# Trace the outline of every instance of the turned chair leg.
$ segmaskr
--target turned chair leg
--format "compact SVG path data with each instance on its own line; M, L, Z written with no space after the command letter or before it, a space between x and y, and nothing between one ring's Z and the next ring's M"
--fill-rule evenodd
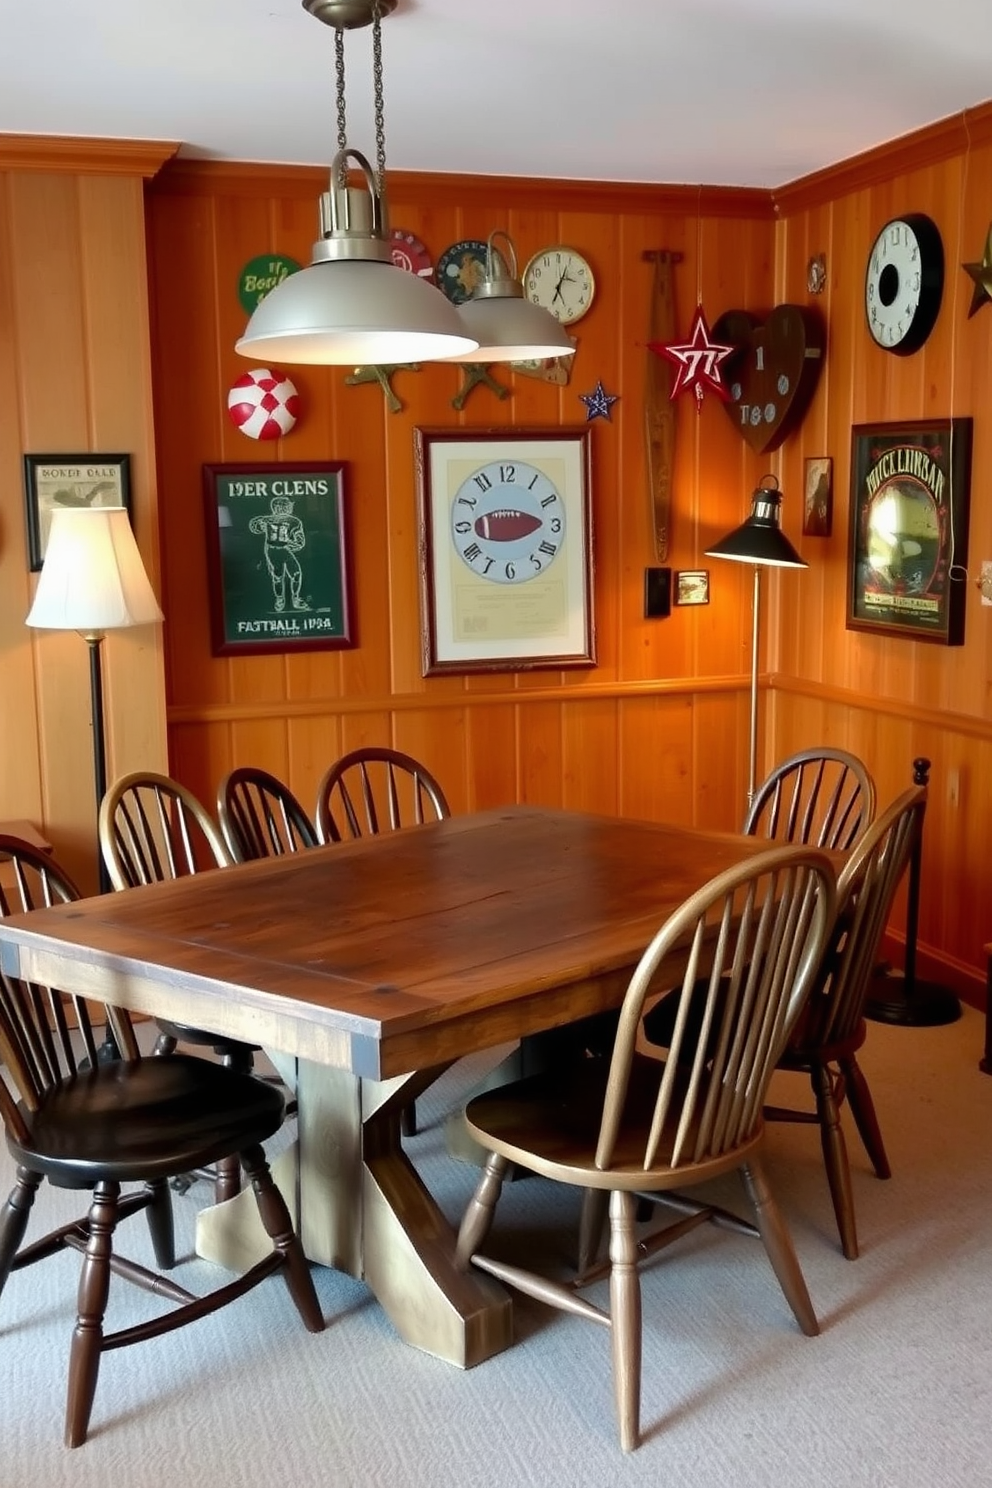
M65 1425L65 1444L70 1448L85 1442L95 1394L103 1342L103 1322L109 1291L113 1234L117 1219L117 1208L120 1191L120 1183L104 1181L96 1185L88 1217L89 1237L84 1254L78 1289L77 1320L71 1347Z
M492 1225L496 1206L502 1190L503 1182L510 1165L508 1159L497 1153L491 1153L463 1218L457 1239L455 1262L457 1269L467 1272L473 1255L483 1243Z
M823 1065L817 1065L811 1072L820 1130L822 1152L843 1253L847 1259L856 1259L859 1253L849 1163L836 1095L834 1080L829 1069Z
M274 1181L262 1147L255 1146L240 1153L240 1163L252 1187L263 1227L284 1260L283 1272L290 1295L307 1329L312 1332L322 1332L325 1325L308 1263L284 1198Z
M637 1201L635 1194L614 1191L609 1200L611 1236L610 1243L610 1303L614 1388L621 1447L627 1453L638 1446L641 1384L642 1337L642 1317L640 1283L637 1267L637 1242L635 1229Z
M891 1168L889 1164L869 1087L856 1058L852 1056L839 1062L841 1070L846 1082L847 1098L855 1123L875 1172L880 1179L891 1178Z
M793 1244L781 1213L768 1185L763 1167L758 1157L752 1157L749 1163L742 1166L740 1172L745 1191L753 1207L758 1229L779 1283L803 1333L810 1337L819 1334L819 1326Z
M166 1179L150 1180L146 1185L146 1192L152 1196L146 1212L156 1263L162 1269L171 1269L176 1263L174 1221L170 1190Z
M23 1241L36 1194L41 1182L41 1175L20 1166L17 1170L15 1186L11 1192L0 1215L0 1296L3 1291L14 1261Z

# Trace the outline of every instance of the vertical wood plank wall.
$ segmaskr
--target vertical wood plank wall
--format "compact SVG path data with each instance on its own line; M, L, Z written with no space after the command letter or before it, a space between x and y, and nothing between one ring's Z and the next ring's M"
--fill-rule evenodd
M767 194L433 177L390 177L392 223L419 235L437 258L450 243L501 228L511 233L521 265L548 243L574 243L594 265L598 289L592 311L573 328L580 342L569 384L563 388L494 368L511 393L503 400L480 388L459 413L450 405L462 382L461 369L437 365L395 376L403 411L390 413L378 385L346 386L346 368L292 368L305 410L296 430L276 444L251 441L233 427L226 412L226 391L248 365L233 349L246 320L237 295L239 271L256 254L275 251L307 263L326 173L174 163L155 180L149 199L156 424L160 478L171 760L174 772L208 801L228 768L253 761L289 780L303 801L313 803L320 775L337 754L364 742L390 743L417 755L439 776L456 812L524 800L730 828L741 820L746 775L748 630L746 574L714 573L711 605L678 608L665 620L643 619L644 568L655 562L644 469L643 402L652 265L641 257L647 248L668 248L684 254L674 273L679 333L686 333L698 298L715 318L717 306L767 301L772 291L775 223ZM423 678L421 666L414 430L420 427L585 426L587 409L578 397L599 382L619 397L610 420L593 420L592 490L598 666L587 671L537 670ZM316 460L343 459L358 646L353 650L220 658L211 655L201 487L203 462ZM759 466L713 397L697 413L691 394L679 407L671 567L701 568L705 545L745 517Z
M29 630L25 625L37 578L28 571L22 453L130 452L132 517L140 548L154 583L158 548L143 183L177 147L146 142L69 141L4 136L0 141L0 497L0 641L4 698L0 707L0 819L30 819L51 839L59 857L84 890L96 890L96 820L87 645L75 634ZM167 758L161 628L145 627L108 636L104 644L108 771L163 767Z
M828 272L823 304L829 327L825 375L803 426L782 448L783 488L801 497L803 457L830 454L834 460L834 523L830 539L803 538L799 547L811 566L794 586L783 586L767 724L769 759L822 739L850 748L867 760L884 801L911 783L914 757L933 761L925 830L919 936L921 974L945 980L980 1005L984 944L992 935L992 912L986 867L992 769L992 609L982 607L977 582L982 560L992 558L992 506L986 494L992 469L992 305L968 317L974 284L961 265L982 260L991 217L992 111L987 105L779 192L776 300L804 300L808 257L825 252ZM968 556L959 578L966 595L965 640L960 648L915 642L845 629L852 425L896 420L969 416L974 421ZM886 220L912 212L928 213L940 228L945 258L944 296L935 328L920 353L900 358L876 348L866 330L863 303L865 268L870 244Z
M934 761L923 865L921 963L980 1005L991 916L985 885L986 786L992 753L989 611L981 607L975 577L992 550L992 510L983 495L990 464L990 306L968 318L972 284L959 265L981 259L989 221L992 109L984 107L773 193L409 176L390 179L393 222L420 235L436 255L455 239L508 229L521 259L557 240L585 251L598 274L596 307L575 329L580 342L570 383L562 389L498 369L512 396L475 392L460 415L450 406L462 374L439 365L395 378L404 409L391 415L377 386L346 387L343 369L294 369L305 411L297 430L274 447L247 441L226 418L226 389L249 364L232 350L245 318L237 297L237 273L249 258L271 249L307 261L325 172L172 163L142 190L171 148L116 142L4 140L0 152L0 241L9 270L0 281L0 521L0 620L6 693L0 739L0 817L34 818L87 887L93 887L91 748L85 650L76 636L32 635L23 625L34 585L25 558L21 455L27 450L127 449L132 453L136 534L167 614L163 631L107 640L112 770L165 766L165 718L169 768L207 800L233 764L255 761L286 777L306 802L330 758L362 741L390 741L422 757L441 778L457 811L523 799L733 828L742 816L747 750L750 574L703 558L706 545L745 517L756 479L771 469L785 490L784 526L811 566L765 585L760 770L792 749L831 739L866 758L886 800L908 782L914 756ZM619 397L610 419L592 422L597 668L422 678L413 433L418 426L584 425L583 393L600 381ZM659 246L682 252L674 283L680 333L701 299L712 322L722 310L807 302L806 263L812 253L827 254L825 373L804 424L774 456L753 456L715 400L679 399L670 567L710 567L711 604L643 620L643 568L653 563L641 426L651 270L641 254ZM344 460L358 645L350 651L217 659L210 652L201 477L204 462L327 459ZM974 443L965 645L951 649L847 631L845 620L851 424L928 416L972 416ZM929 211L942 231L946 262L944 303L923 351L902 360L875 349L864 327L862 296L867 249L884 221L903 211ZM826 540L801 536L802 458L817 453L834 456L834 533Z

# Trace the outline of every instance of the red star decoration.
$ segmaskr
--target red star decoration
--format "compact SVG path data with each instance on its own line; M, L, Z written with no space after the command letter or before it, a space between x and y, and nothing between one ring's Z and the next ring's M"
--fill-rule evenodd
M701 304L696 310L688 342L670 343L648 342L649 348L675 364L677 372L670 396L673 400L678 394L691 388L695 394L698 413L706 390L712 391L725 401L729 398L729 392L723 383L720 369L723 362L735 352L735 347L714 342Z

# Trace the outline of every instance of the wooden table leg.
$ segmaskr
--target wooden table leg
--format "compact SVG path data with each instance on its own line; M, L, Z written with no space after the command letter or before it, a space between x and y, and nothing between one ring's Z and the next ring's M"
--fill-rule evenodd
M401 1147L401 1109L440 1073L425 1072L384 1082L363 1081L348 1073L300 1061L298 1076L298 1141L273 1163L273 1171L295 1214L299 1187L300 1234L308 1258L365 1279L406 1342L466 1369L507 1347L512 1341L512 1312L509 1294L488 1276L454 1269L455 1234ZM269 1243L258 1221L251 1192L201 1212L197 1222L197 1253L240 1270L268 1251Z

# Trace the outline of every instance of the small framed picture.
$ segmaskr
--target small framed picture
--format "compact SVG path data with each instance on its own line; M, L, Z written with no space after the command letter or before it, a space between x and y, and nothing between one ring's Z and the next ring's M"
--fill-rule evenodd
M675 599L676 605L700 605L709 603L709 572L705 570L683 570L676 573Z
M833 462L831 457L811 457L804 460L804 501L803 536L830 537L832 529L832 468Z
M41 571L47 546L52 513L60 507L130 508L130 458L128 454L85 453L81 454L24 454L24 471L29 567L32 572Z

